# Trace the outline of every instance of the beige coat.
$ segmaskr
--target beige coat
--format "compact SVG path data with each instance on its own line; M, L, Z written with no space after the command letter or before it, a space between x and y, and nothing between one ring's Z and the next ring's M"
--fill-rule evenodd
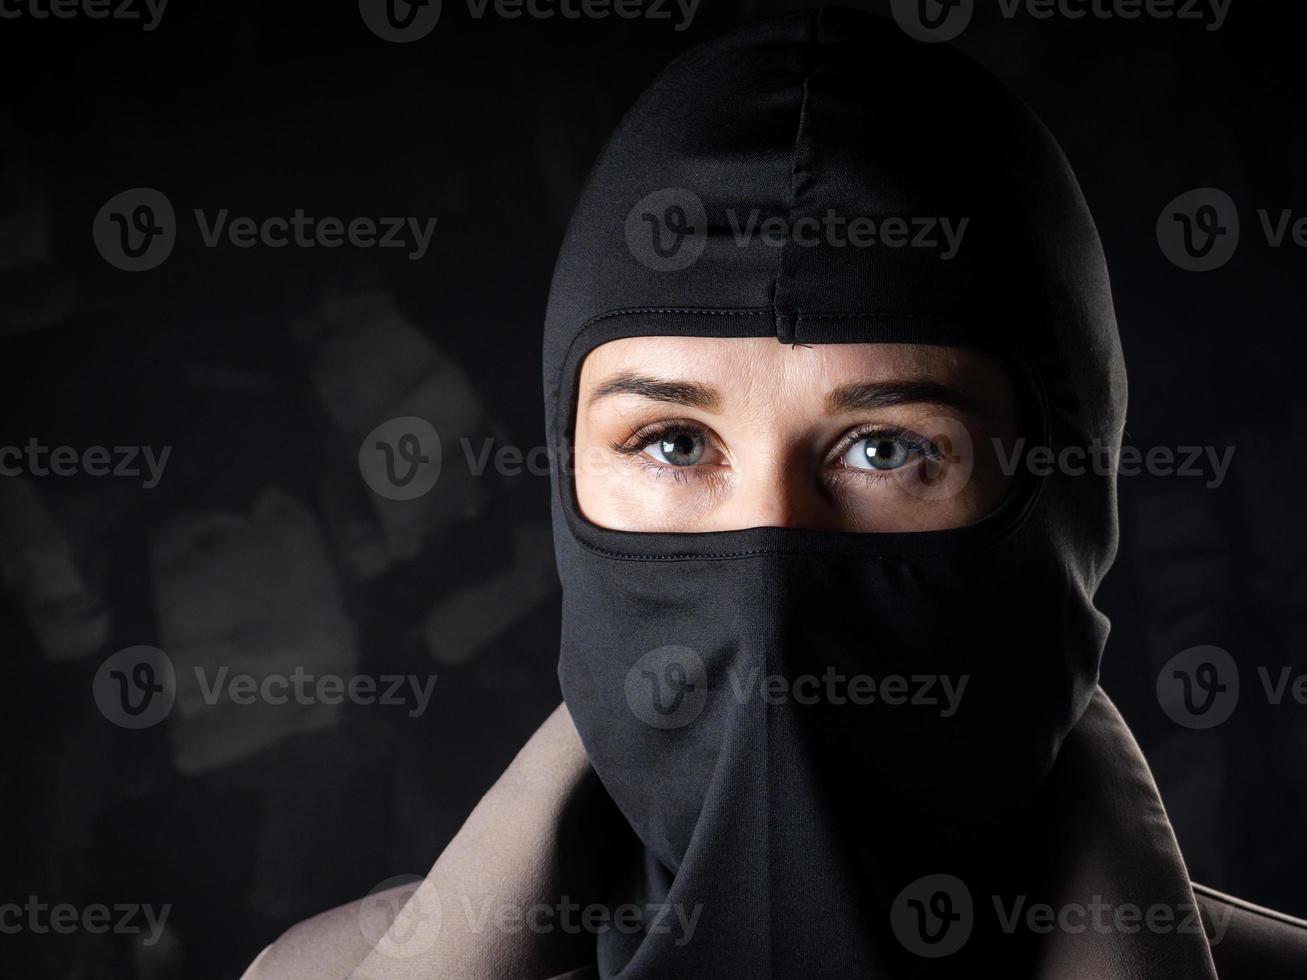
M534 980L595 978L592 934L496 927L492 910L556 904L560 895L582 904L598 900L594 881L605 843L630 833L600 787L564 705L557 708L481 801L421 884L333 909L293 927L260 955L241 980ZM1191 883L1147 764L1115 707L1100 690L1081 723L1066 741L1049 784L1052 840L1066 869L1062 900L1087 902L1099 895L1144 906L1164 900L1173 907L1197 902L1206 935L1194 935L1181 956L1159 936L1052 932L1042 950L1039 977L1060 980L1115 978L1252 980L1307 977L1307 923Z

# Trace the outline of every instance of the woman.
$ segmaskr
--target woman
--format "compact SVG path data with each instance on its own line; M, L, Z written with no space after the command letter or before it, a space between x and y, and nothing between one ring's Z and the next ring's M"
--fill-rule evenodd
M879 977L966 976L1218 978L1307 975L1307 924L1192 885L1139 748L1095 681L1108 625L1091 600L1116 551L1115 477L1110 467L1033 466L1068 449L1115 456L1124 422L1125 378L1102 249L1076 182L1053 140L1022 103L959 54L906 40L890 23L834 7L756 25L682 56L638 100L602 154L575 212L555 273L545 333L545 406L551 444L556 558L564 589L560 707L491 791L422 884L297 926L258 960L250 977Z

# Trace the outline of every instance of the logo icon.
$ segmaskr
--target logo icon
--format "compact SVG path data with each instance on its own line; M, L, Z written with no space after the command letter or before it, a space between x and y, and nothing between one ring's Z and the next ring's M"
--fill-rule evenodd
M1214 188L1199 188L1178 196L1166 206L1159 217L1156 229L1159 245L1164 255L1179 268L1195 272L1210 271L1224 266L1236 252L1240 233L1240 222L1236 204L1225 192Z
M435 428L424 419L410 416L392 419L376 427L363 439L358 456L360 472L368 486L380 496L393 500L411 500L423 496L433 488L439 477L441 468L441 443Z
M92 685L93 697L100 712L112 723L126 729L144 729L157 724L171 713L176 697L176 675L171 659L160 649L143 645L123 649L107 658L98 669Z
M442 922L442 906L435 888L421 875L402 875L389 878L375 886L361 902L357 911L360 931L376 951L387 957L398 959L411 959L429 950L434 944L439 934Z
M969 890L961 880L952 875L935 874L916 879L900 892L891 907L891 926L900 943L910 952L926 958L939 958L954 954L963 947L969 938L974 924L973 904Z
M1237 666L1232 656L1220 647L1205 645L1186 649L1169 660L1159 672L1156 687L1159 704L1171 720L1184 727L1199 730L1212 728L1225 722L1236 708L1239 696L1239 676Z
M637 261L655 271L662 272L681 271L696 262L706 248L707 232L707 216L702 200L694 192L684 188L664 188L642 198L629 212L625 225L625 235L628 248Z
M359 0L359 9L363 21L374 34L384 40L396 43L410 43L428 36L438 23L442 8L442 0Z
M93 223L93 239L97 249L105 260L118 269L131 272L147 271L156 267L168 258L175 246L177 227L173 206L165 195L154 188L137 187L117 194L102 206Z
M949 500L961 493L968 485L975 467L975 450L969 431L961 422L953 418L941 416L928 418L914 424L913 428L927 435L938 450L938 455L910 461L905 465L887 471L903 490L922 500Z
M912 38L928 43L947 42L959 36L968 27L974 12L974 0L892 0L892 14L901 29Z
M627 701L634 714L646 724L658 729L675 729L690 724L702 713L707 701L707 674L704 662L697 652L685 646L667 645L656 649L643 656L627 670L624 688Z

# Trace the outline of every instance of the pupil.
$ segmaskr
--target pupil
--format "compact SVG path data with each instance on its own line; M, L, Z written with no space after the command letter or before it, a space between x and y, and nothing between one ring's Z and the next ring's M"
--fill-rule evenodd
M874 469L883 470L896 468L905 462L906 453L904 448L900 442L893 438L879 438L867 442L865 451L868 461Z
M686 464L693 462L696 455L697 444L694 434L685 432L662 440L662 450L665 456L671 461Z

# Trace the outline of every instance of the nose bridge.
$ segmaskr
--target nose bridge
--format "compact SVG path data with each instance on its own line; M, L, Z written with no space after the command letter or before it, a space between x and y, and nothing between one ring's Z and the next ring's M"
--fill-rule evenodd
M820 508L822 503L820 485L813 472L814 463L804 451L801 443L773 432L764 445L760 446L742 465L740 478L732 497L733 516L738 526L816 527L821 524Z

